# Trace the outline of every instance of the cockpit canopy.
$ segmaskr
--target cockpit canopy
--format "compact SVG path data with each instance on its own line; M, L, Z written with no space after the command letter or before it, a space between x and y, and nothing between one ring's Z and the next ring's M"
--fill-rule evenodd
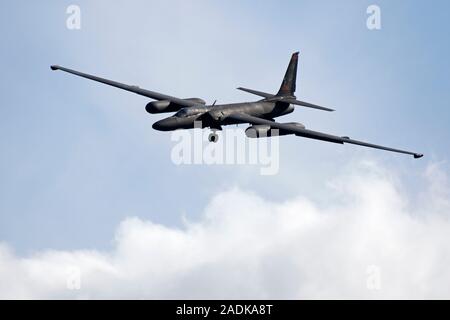
M199 107L195 106L193 107L186 107L179 110L175 115L175 117L186 117L190 116L207 112L207 108L205 107Z

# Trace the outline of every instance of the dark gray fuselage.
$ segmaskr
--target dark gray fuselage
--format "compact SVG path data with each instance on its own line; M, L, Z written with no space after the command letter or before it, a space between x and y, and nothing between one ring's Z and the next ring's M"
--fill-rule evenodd
M160 131L170 131L178 129L192 129L200 123L202 128L210 127L214 129L219 129L224 125L238 124L242 122L225 118L229 115L237 113L242 113L267 119L270 119L290 113L294 111L294 107L288 103L268 101L264 100L253 102L238 103L206 106L202 105L183 108L173 116L165 118L153 124L153 128Z

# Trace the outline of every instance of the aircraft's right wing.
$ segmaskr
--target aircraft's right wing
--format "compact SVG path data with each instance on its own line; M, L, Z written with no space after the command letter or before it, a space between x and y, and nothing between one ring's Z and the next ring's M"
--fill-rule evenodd
M328 134L316 131L305 129L291 124L279 123L242 113L235 113L227 116L228 119L232 119L244 123L248 123L258 125L269 125L271 128L280 129L286 132L292 132L292 134L303 137L313 139L342 144L346 143L358 145L373 148L394 152L412 155L416 158L421 158L423 154L416 153L408 151L401 150L373 144L351 139L347 137L342 137Z
M120 89L128 91L150 98L157 100L167 100L175 103L182 106L187 107L198 105L199 103L191 100L187 100L178 98L144 89L139 88L138 86L130 85L125 84L84 73L56 65L52 65L51 68L53 70L60 70L66 72L85 78L98 82L112 86Z

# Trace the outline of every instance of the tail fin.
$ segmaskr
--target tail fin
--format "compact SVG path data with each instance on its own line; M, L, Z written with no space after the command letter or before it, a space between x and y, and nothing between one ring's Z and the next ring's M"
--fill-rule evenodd
M292 56L284 77L283 81L279 90L277 94L277 96L294 96L294 95L296 88L297 64L298 66L298 56L299 52L295 52Z

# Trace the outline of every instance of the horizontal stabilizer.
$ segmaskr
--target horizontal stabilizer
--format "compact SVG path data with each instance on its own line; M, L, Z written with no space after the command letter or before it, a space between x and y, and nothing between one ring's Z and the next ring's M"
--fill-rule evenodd
M240 87L239 87L236 89L243 91L256 95L266 98L271 98L275 96L275 95L259 91L251 89Z
M297 100L294 98L288 97L276 96L272 98L271 97L270 101L276 101L285 102L290 104L303 106L305 107L317 109L331 112L335 110L310 103L298 100Z
M240 87L236 89L243 91L263 97L267 99L267 101L278 101L296 105L317 109L331 112L335 110L310 103L294 99L296 97L280 96L271 94L251 89Z

